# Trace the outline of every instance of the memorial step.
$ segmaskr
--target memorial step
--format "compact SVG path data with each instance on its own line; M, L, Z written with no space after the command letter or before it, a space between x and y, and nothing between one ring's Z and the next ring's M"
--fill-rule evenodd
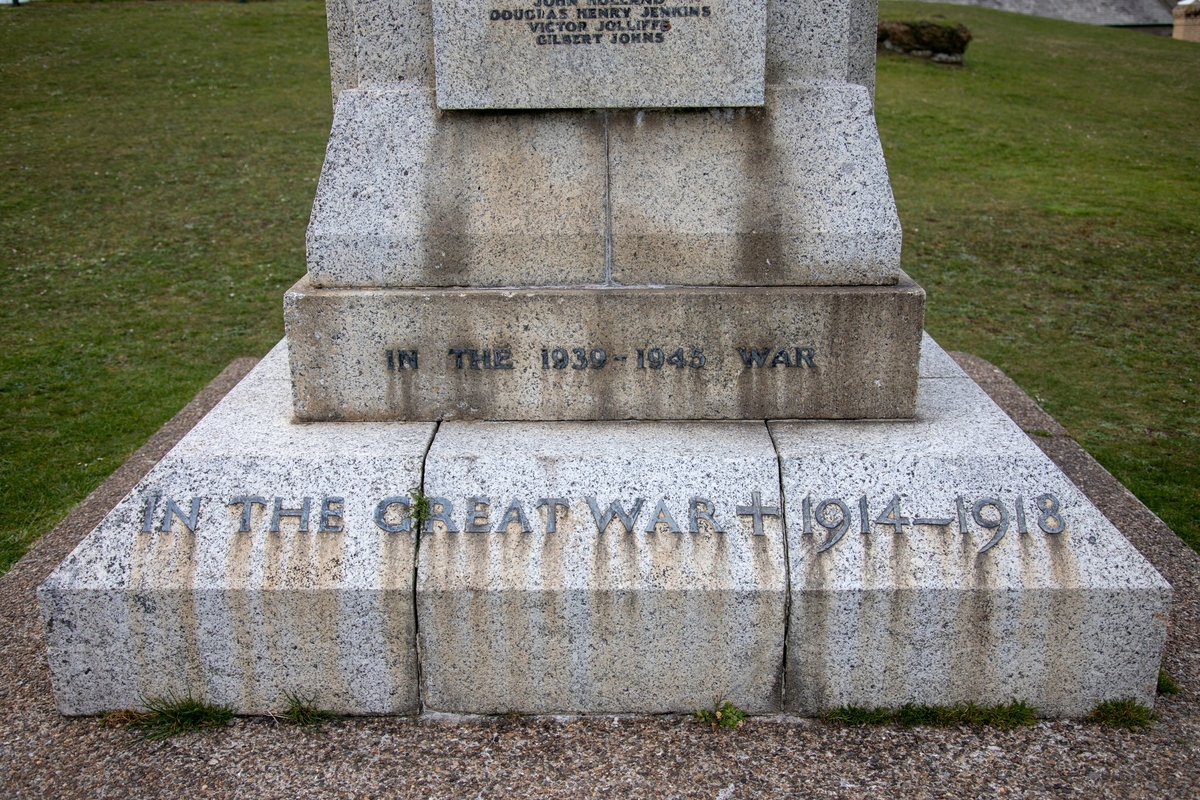
M39 589L56 702L66 715L140 706L148 698L188 693L253 714L279 713L291 691L337 713L496 712L545 713L687 713L725 699L760 714L780 709L805 713L842 705L1026 701L1048 716L1081 716L1102 700L1131 697L1152 705L1172 592L1166 582L1006 415L926 336L914 420L853 422L295 423L291 416L285 347L278 346L128 494ZM410 514L421 489L430 503L429 528L417 537Z
M315 289L303 278L285 296L285 319L297 418L304 421L409 419L558 420L846 418L907 418L913 415L925 294L906 277L892 286L729 288L612 287L500 289Z

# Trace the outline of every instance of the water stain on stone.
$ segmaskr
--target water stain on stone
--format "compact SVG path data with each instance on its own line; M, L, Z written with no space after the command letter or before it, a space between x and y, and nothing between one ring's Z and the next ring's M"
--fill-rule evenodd
M401 688L412 686L411 677L418 673L416 638L416 611L413 605L413 593L410 585L414 578L414 555L416 551L416 534L411 532L387 533L376 529L371 533L378 537L380 586L377 600L384 630L384 640L389 644L384 656L390 678L388 713L403 713L417 710L418 700L415 690L400 695Z
M256 660L253 654L253 621L251 576L254 533L230 533L225 560L225 588L227 603L231 656L234 663L240 665L241 677L237 706L242 709L254 707L255 688L258 684L255 668ZM236 531L240 528L242 510L240 505L226 506L226 531ZM251 531L255 530L254 511L258 512L260 523L263 511L252 503Z
M758 286L766 286L785 283L786 270L784 244L781 234L782 216L772 190L779 182L781 174L773 144L773 123L765 109L738 109L730 124L738 138L745 142L744 158L741 166L745 176L736 182L745 188L738 225L734 271L737 283Z

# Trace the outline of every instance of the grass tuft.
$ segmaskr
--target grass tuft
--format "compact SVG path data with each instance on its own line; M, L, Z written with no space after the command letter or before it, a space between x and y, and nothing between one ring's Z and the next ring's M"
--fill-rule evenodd
M1132 698L1106 701L1097 704L1088 717L1088 721L1099 725L1132 729L1151 726L1156 718L1154 711Z
M714 729L720 727L728 729L734 729L741 728L748 713L727 701L722 705L716 706L711 710L702 710L695 712L694 718L697 722L710 725Z
M320 709L315 704L315 697L307 697L285 690L284 695L289 705L283 715L285 719L294 724L306 726L318 725L334 717L332 712Z
M847 706L824 711L819 716L822 721L852 726L896 724L908 727L921 726L941 727L989 725L1004 728L1011 728L1035 724L1037 709L1021 701L1014 701L1010 703L991 706L980 706L973 703L953 705L920 705L909 703L896 709Z
M233 708L226 705L213 705L195 698L190 691L182 697L172 693L162 697L143 700L145 711L121 710L107 713L103 717L106 724L127 726L143 732L141 739L162 739L193 731L223 727L233 718Z
M1160 669L1157 683L1156 692L1159 695L1173 695L1178 694L1181 690L1179 685L1166 670Z
M409 511L412 522L412 530L418 534L423 530L425 522L429 519L431 512L431 504L429 496L425 495L420 487L410 489L411 506Z
M843 706L838 708L822 711L818 717L823 721L829 723L838 723L855 727L869 725L878 725L887 724L893 721L893 712L886 708L870 708L854 706Z

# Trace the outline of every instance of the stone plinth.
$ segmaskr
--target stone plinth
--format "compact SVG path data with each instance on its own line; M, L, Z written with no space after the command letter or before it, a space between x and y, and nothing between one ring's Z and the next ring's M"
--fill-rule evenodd
M325 287L403 287L627 284L787 286L889 284L899 280L901 233L867 89L852 82L769 86L764 108L605 112L566 111L495 114L437 112L430 90L344 91L340 96L307 236L308 270L313 285Z
M924 299L923 290L906 278L895 286L739 288L626 288L489 290L313 289L304 279L286 294L285 309L297 417L302 420L445 419L544 420L838 418L901 418L912 416Z
M451 502L453 531L438 519L420 541L417 588L423 702L431 710L480 713L687 713L727 699L755 714L780 708L786 576L775 452L762 422L726 423L445 423L426 459L425 489L439 510L438 498ZM758 517L737 512L759 507Z
M486 286L599 283L605 279L605 120L603 114L584 112L551 112L516 114L442 114L434 107L432 91L418 88L387 92L344 91L340 96L307 235L308 272L313 284L335 286Z
M849 82L793 86L769 86L764 108L679 111L628 110L613 115L609 127L612 276L617 283L772 286L890 284L900 277L901 231L867 89Z
M485 109L750 106L763 104L767 0L707 0L702 4L673 3L669 0L538 0L500 4L485 0L433 0L433 24L438 106L445 109Z
M421 709L474 713L684 713L728 700L757 714L782 709L805 714L843 705L1025 701L1049 716L1084 716L1098 701L1130 697L1152 705L1171 594L1170 587L1046 457L929 339L925 339L915 421L735 422L442 423L385 423L301 424L290 420L283 348L277 348L111 512L39 589L56 704L67 715L138 706L149 698L185 693L247 713L279 713L293 691L336 713L414 713ZM418 487L431 499L431 514L418 549L405 505Z
M57 707L67 715L138 707L148 698L189 694L251 714L281 713L287 706L286 691L313 698L317 706L354 714L411 713L418 710L413 581L415 538L411 532L384 533L375 522L376 503L420 485L422 460L435 427L429 424L297 425L291 422L285 347L281 344L168 454L49 577L39 590ZM393 505L384 521L393 523L401 508Z
M780 455L786 504L791 590L786 709L805 714L845 705L871 707L928 704L1028 702L1048 716L1083 716L1100 700L1131 697L1152 706L1172 591L1164 580L1006 415L927 338L915 420L903 423L772 422L769 426Z

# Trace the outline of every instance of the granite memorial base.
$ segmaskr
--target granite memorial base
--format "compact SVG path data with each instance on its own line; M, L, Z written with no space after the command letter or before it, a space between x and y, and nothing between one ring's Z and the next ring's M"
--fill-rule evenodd
M829 707L1024 700L1051 716L1080 716L1102 700L1131 697L1152 705L1171 592L1166 582L1003 413L926 336L913 421L813 422L294 423L285 347L278 347L155 467L39 588L56 703L65 715L141 706L148 698L187 693L249 713L280 712L293 691L336 713L497 712L546 713L690 712L725 699L759 714L781 709L808 714ZM421 489L430 512L419 535L411 518Z
M303 420L469 419L502 420L739 419L790 418L904 418L913 416L925 292L906 277L889 286L715 287L666 288L640 287L493 289L315 289L304 278L286 294L284 318L288 336L296 416Z
M430 88L350 89L340 94L307 234L308 276L316 287L505 287L615 284L765 286L894 284L900 277L901 232L868 89L855 83L767 85L762 107L740 108L521 111L507 114L439 111Z

